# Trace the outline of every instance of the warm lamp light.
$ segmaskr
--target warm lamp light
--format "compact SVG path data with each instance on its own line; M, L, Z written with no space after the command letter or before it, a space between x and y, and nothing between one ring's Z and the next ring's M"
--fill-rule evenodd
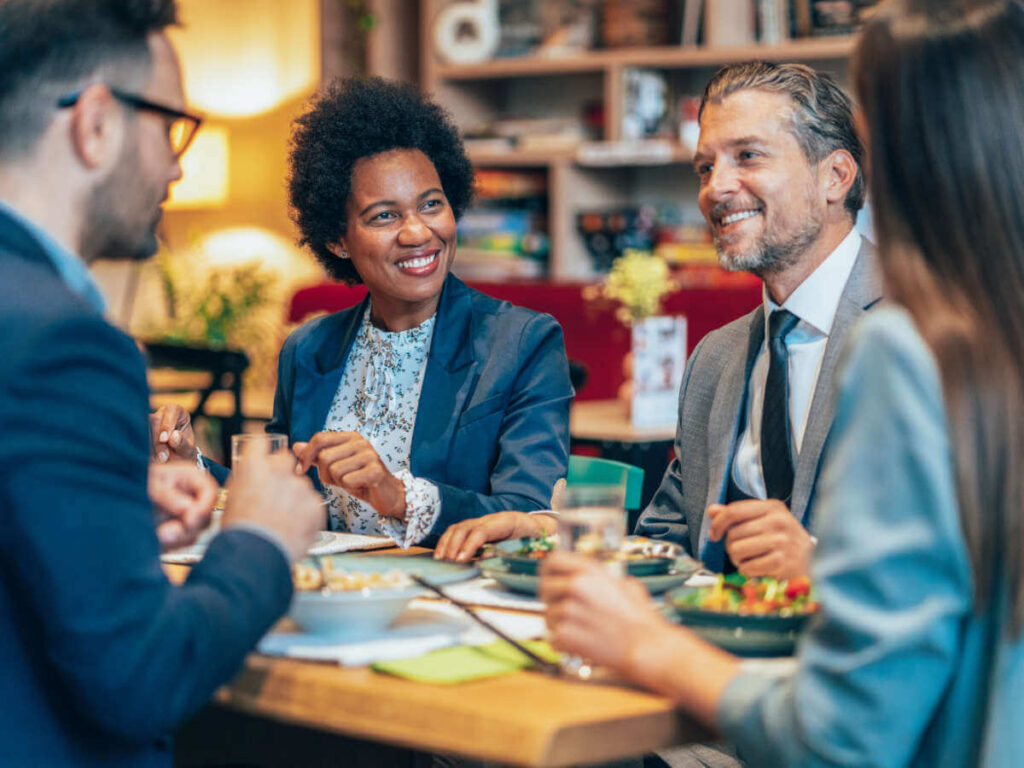
M229 163L228 132L226 128L204 125L196 135L191 145L181 159L183 178L172 186L166 208L170 210L217 207L226 203L229 193Z
M197 244L197 249L209 266L215 269L228 269L256 261L264 268L286 277L289 281L312 282L320 279L321 273L316 264L290 241L271 231L258 227L243 226L217 230L204 236Z
M319 80L320 57L319 0L178 0L183 26L168 30L181 56L186 91L190 104L206 113L228 117L249 117L269 111L286 101L313 89Z

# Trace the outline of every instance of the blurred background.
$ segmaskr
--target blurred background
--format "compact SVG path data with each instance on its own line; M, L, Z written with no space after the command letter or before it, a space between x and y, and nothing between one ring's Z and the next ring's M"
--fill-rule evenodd
M659 312L688 317L686 346L691 349L704 333L748 311L761 300L758 279L720 270L696 201L696 179L690 163L698 132L696 109L704 82L724 63L756 58L805 62L845 80L853 33L874 4L859 0L179 0L183 25L172 34L182 56L190 107L208 118L183 160L184 179L174 186L162 225L164 250L148 264L101 262L93 269L109 299L112 317L148 346L155 403L182 402L206 424L203 440L215 454L229 431L258 427L269 415L277 352L290 327L318 313L340 309L362 298L361 290L328 283L312 256L299 250L287 207L286 164L290 124L321 85L338 76L376 75L417 83L452 113L477 171L477 201L460 223L455 273L487 293L555 315L565 328L568 356L579 363L588 381L579 388L578 400L614 398L630 374L621 363L630 347L630 329L615 317L616 301L599 287L614 262L628 251L649 255L668 265L671 291L662 298Z

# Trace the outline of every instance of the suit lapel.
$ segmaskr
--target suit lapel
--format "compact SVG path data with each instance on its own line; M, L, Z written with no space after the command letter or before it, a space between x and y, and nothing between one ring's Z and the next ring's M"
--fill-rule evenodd
M446 466L450 455L449 449L459 418L475 383L477 366L473 356L472 298L467 287L450 274L446 280L439 303L437 317L428 357L410 449L410 469L414 475L442 480L447 476Z
M296 354L296 369L292 400L291 441L306 441L314 434L322 429L340 382L348 356L363 318L369 300L368 296L353 309L328 318L301 345Z
M709 462L708 485L704 502L704 510L709 504L720 503L725 499L725 492L746 401L747 386L757 354L764 340L764 309L760 306L750 314L746 355L742 357L737 355L732 356L722 371L708 420L708 450ZM707 540L711 520L703 514L699 542L702 547Z
M850 332L860 317L881 298L882 287L872 246L864 240L839 303L826 346L795 471L791 511L806 526L807 509L817 476L823 449L834 418L836 403L837 368Z

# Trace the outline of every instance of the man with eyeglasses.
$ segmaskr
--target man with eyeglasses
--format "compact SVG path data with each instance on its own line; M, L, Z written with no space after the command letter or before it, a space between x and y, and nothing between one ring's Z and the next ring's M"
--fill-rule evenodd
M201 121L186 111L177 59L164 31L177 16L173 0L0 0L0 395L0 700L0 764L23 766L170 766L170 732L230 677L257 640L287 608L291 594L290 563L302 556L322 522L322 512L308 480L294 476L289 462L256 455L234 474L221 532L181 588L169 584L158 561L160 546L190 538L205 519L213 494L210 481L186 462L149 468L148 396L143 362L133 341L103 320L104 304L86 266L97 258L143 259L156 251L156 231L169 184L181 177L179 160Z

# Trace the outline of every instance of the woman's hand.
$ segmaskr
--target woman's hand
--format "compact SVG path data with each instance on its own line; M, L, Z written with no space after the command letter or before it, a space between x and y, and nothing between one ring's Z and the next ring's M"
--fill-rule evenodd
M531 514L515 511L503 511L465 520L450 526L440 538L434 552L434 558L441 560L466 561L476 553L478 549L486 543L524 537L536 538L546 534L553 534L557 526L553 516L542 514Z
M628 676L634 659L646 642L665 631L666 622L655 610L649 593L642 583L634 579L617 577L597 560L565 552L554 551L545 556L541 568L540 597L547 606L546 620L552 645L557 649L578 655Z
M158 463L165 463L174 458L192 462L196 462L196 445L188 411L178 405L168 405L160 408L149 416L153 456Z
M191 544L209 524L218 491L217 483L193 464L179 461L166 464L150 464L148 479L148 491L156 516L156 532L162 548L166 550Z
M684 628L671 624L658 614L644 585L636 579L615 577L598 562L572 553L555 551L545 557L541 570L540 596L547 606L546 617L551 643L555 647L611 669L639 685L667 696L714 729L718 729L717 713L723 692L739 670L739 662L735 657L711 645Z
M316 465L321 483L341 487L353 496L370 505L382 516L404 519L406 511L405 489L403 483L388 470L371 444L357 432L333 432L325 431L317 433L307 443L295 443L292 449L299 461L296 472L303 474Z

